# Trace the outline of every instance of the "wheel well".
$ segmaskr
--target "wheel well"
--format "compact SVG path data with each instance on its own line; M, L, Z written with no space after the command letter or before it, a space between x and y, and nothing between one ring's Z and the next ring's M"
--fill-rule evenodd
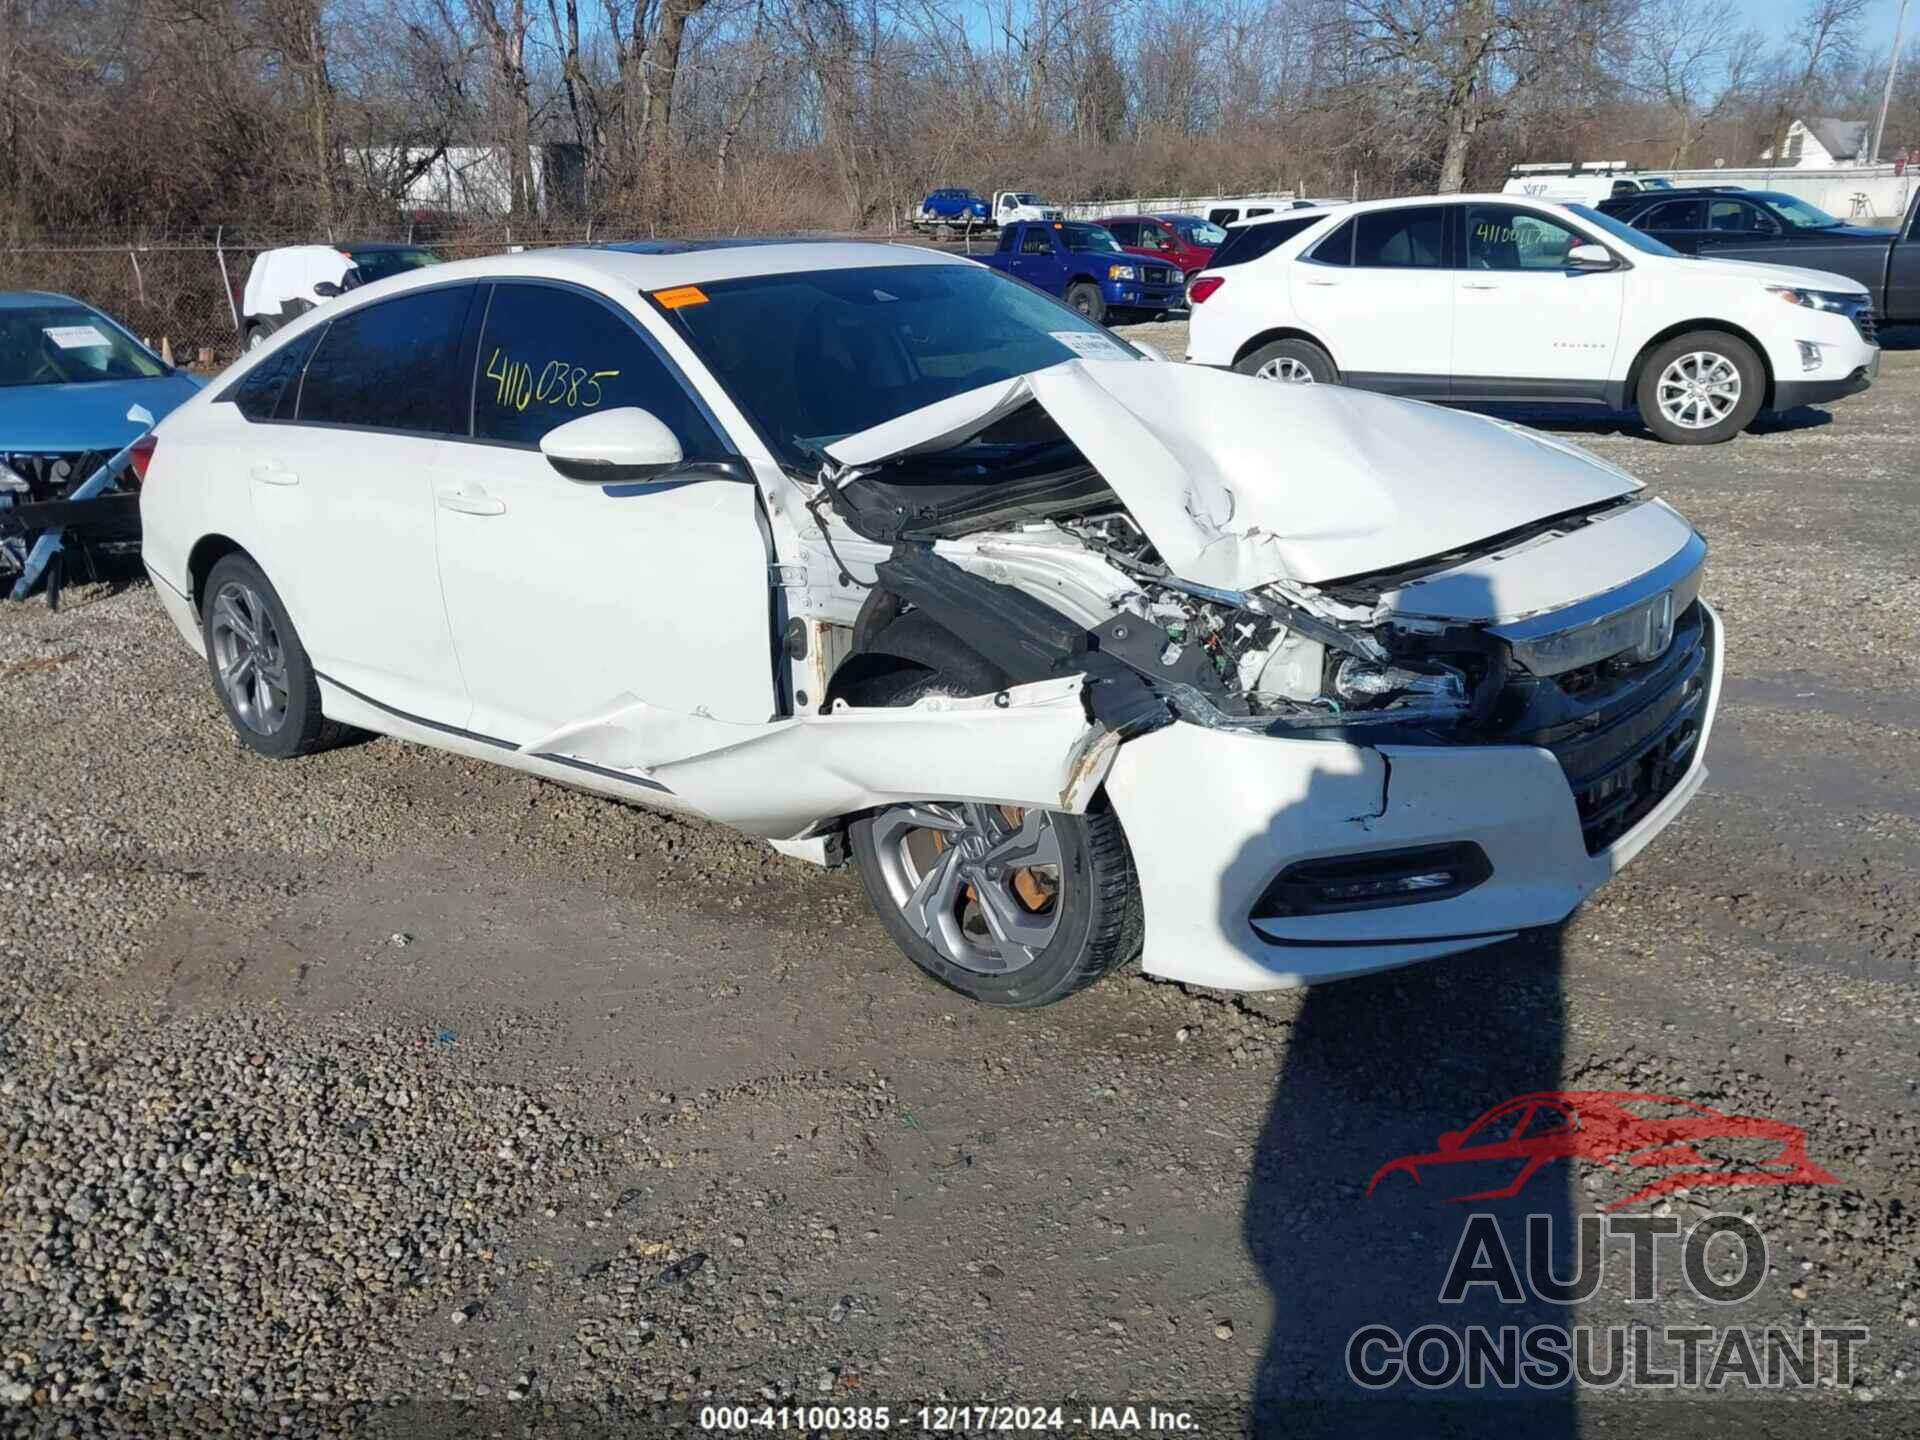
M225 556L236 553L246 554L243 547L225 535L211 534L201 538L194 546L189 557L190 594L197 615L201 613L206 581L213 567Z
M1775 379L1766 349L1754 335L1737 325L1719 319L1697 319L1668 326L1650 338L1637 353L1625 378L1624 395L1628 407L1636 406L1638 385L1647 360L1657 348L1678 336L1689 333L1722 333L1741 340L1751 348L1759 359L1765 379L1763 409L1771 409L1774 403Z
M1236 366L1249 355L1266 345L1277 341L1290 339L1303 341L1313 345L1329 356L1338 370L1338 361L1328 346L1315 335L1295 327L1278 327L1260 333L1247 340L1235 353L1232 363Z
M1067 283L1069 291L1074 285L1087 284L1099 287L1099 281L1090 275L1082 274L1071 277Z

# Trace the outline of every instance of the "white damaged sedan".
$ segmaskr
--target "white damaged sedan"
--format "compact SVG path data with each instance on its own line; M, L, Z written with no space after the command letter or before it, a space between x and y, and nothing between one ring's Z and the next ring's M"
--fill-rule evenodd
M824 865L851 858L892 938L930 976L991 1005L1045 1005L1139 954L1151 974L1239 990L1312 983L1462 951L1560 920L1664 828L1697 791L1720 682L1719 623L1698 594L1706 546L1687 522L1621 471L1555 439L1475 416L1335 387L1292 387L1147 357L1034 290L962 258L886 245L654 243L450 263L373 285L294 322L160 425L141 496L145 566L244 743L268 757L301 756L356 728L404 737L643 804L705 816Z

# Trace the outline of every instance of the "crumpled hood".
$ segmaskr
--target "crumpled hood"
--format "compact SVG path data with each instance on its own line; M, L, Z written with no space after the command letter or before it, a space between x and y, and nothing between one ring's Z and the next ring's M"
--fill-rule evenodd
M143 406L157 422L196 393L204 382L182 371L167 376L58 385L0 386L0 453L55 454L90 451L116 452L149 427L126 417L131 406Z
M1053 367L958 395L828 446L832 459L853 468L955 446L1031 400L1040 404L1106 481L1175 574L1198 583L1243 590L1287 579L1314 583L1390 569L1453 551L1528 524L1632 492L1640 482L1573 446L1501 421L1335 386L1285 385L1198 366L1071 360Z

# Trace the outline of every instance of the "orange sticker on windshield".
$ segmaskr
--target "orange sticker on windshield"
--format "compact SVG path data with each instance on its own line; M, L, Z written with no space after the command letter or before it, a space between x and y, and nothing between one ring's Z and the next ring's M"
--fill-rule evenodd
M686 285L653 292L653 297L660 306L670 310L707 302L708 297L698 286Z

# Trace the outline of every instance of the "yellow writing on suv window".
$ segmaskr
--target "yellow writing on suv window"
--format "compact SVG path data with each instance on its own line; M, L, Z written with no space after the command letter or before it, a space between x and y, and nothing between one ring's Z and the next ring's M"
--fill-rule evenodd
M1513 227L1497 225L1490 222L1481 222L1475 227L1474 235L1476 239L1484 243L1504 243L1516 240L1517 232Z
M536 373L530 363L513 359L496 346L485 370L485 377L496 384L495 404L522 413L535 403L574 409L594 409L603 399L602 380L618 377L620 370L590 370L562 360L550 361Z

